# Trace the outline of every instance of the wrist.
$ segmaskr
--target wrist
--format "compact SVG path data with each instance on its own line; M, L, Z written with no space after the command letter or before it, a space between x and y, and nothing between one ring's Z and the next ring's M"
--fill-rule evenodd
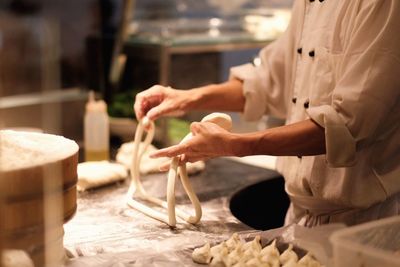
M254 139L251 135L247 134L240 134L232 133L229 139L229 144L231 155L231 156L242 157L252 155L254 155Z
M206 103L210 100L210 96L213 91L213 85L209 85L205 86L192 89L187 91L189 96L189 101L188 105L190 109L196 110L200 110L205 108L204 102L205 103Z
M180 96L180 101L179 108L184 111L186 112L191 110L195 110L197 107L199 100L200 96L201 98L200 92L195 91L198 89L188 89L190 90L179 89L178 92Z

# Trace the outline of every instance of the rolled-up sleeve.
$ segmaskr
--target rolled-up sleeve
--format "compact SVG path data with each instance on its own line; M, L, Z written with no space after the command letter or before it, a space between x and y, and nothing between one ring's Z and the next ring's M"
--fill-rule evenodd
M349 29L343 39L343 51L341 55L334 55L341 59L333 66L336 78L336 84L332 94L332 100L330 105L323 105L311 107L307 110L309 117L325 129L326 145L326 158L329 165L333 167L344 167L353 165L357 160L357 151L379 139L391 128L388 124L395 113L399 113L400 71L400 36L397 32L400 25L400 0L368 0L363 2L354 24Z
M258 75L260 74L256 67L250 64L243 65L231 68L231 78L235 78L243 81L243 93L245 97L245 103L243 113L245 119L251 121L257 120L261 118L267 112L266 108L267 102L267 93L264 89L262 84L264 79L263 75Z
M287 100L289 96L290 84L292 72L295 49L294 35L299 24L298 20L299 16L301 1L295 1L293 8L292 17L288 27L284 34L274 42L270 44L260 51L259 56L262 62L258 67L251 64L247 64L231 68L230 79L235 78L243 81L243 93L246 100L243 113L245 119L250 121L260 119L263 114L271 114L280 118L286 118L287 112Z

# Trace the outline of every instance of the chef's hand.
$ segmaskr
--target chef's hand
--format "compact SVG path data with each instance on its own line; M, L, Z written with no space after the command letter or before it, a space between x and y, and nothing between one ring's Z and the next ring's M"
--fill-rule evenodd
M229 132L214 123L208 122L196 122L191 124L192 138L180 144L156 151L150 155L151 158L166 157L171 157L180 156L180 162L195 162L221 156L232 156L234 153L233 149L234 145L235 134ZM169 167L168 163L161 166L160 170L165 172Z
M137 119L142 119L146 115L149 119L153 121L162 116L170 115L173 116L180 116L184 114L188 109L191 98L189 91L172 89L173 88L156 85L144 91L137 94L135 100L134 109Z

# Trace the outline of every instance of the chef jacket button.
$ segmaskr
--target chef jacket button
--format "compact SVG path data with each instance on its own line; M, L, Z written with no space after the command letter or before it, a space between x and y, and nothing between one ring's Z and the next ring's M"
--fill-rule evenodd
M309 56L312 57L316 56L315 55L315 51L313 50L309 52Z
M302 48L298 48L297 51L298 54L302 54Z
M304 101L304 107L305 109L309 108L309 102L308 99L305 103Z
M297 98L295 97L292 98L292 103L295 104L297 102Z

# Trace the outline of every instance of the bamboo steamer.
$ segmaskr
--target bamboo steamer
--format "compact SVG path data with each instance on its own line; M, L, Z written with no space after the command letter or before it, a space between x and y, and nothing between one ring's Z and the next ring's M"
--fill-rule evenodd
M77 208L76 195L78 152L76 148L68 155L58 159L42 164L10 170L0 171L0 187L3 194L3 203L1 221L1 230L3 238L3 247L6 249L21 249L27 252L34 262L36 267L45 266L60 266L64 258L63 237L64 233L63 228L63 224L72 218Z
M3 234L2 219L4 216L3 211L2 213L3 199L3 194L0 185L0 267L2 267L2 261L3 245Z

